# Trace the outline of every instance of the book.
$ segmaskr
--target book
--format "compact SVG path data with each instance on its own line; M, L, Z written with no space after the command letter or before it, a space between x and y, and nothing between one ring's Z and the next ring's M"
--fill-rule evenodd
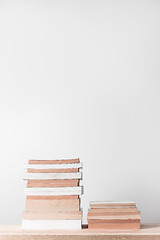
M77 172L80 170L77 168L70 168L66 169L68 168L62 169L46 169L48 168L44 169L33 169L31 168L27 170L27 173L68 173L73 172Z
M88 227L90 229L107 229L111 230L112 228L112 230L115 229L113 230L118 229L116 230L120 229L127 230L131 229L135 229L135 230L140 228L140 223L92 223L94 224L89 224Z
M133 213L131 212L137 212L137 208L96 208L94 209L95 208L91 209L91 212L94 213L105 213L103 214L108 213L114 213L121 212L122 213L129 212Z
M139 229L140 227L140 213L137 209L135 202L118 202L102 201L92 202L94 201L90 202L90 208L88 212L87 218L88 222L88 228L91 229Z
M90 201L90 205L104 205L102 204L111 205L131 205L136 206L136 203L132 201L128 201L124 202L120 201Z
M88 222L88 224L99 224L108 223L112 224L110 223L115 224L116 222L116 224L120 223L118 224L123 224L130 223L128 224L133 223L140 223L140 220L138 219L89 219Z
M62 229L60 230L67 229L81 229L82 221L80 220L30 220L22 219L22 229L37 230L45 230Z
M135 223L140 222L140 215L139 213L136 215L123 215L107 216L89 216L87 217L88 221L88 223Z
M133 202L108 202L106 201L100 202L96 201L98 202L90 202L90 208L112 208L110 207L115 208L123 208L127 207L125 208L132 207L136 207L136 204Z
M26 196L26 199L35 200L52 200L57 199L55 200L68 199L79 199L79 195L60 195L48 196L50 195L43 196L39 196L35 195L33 196Z
M22 217L27 220L82 220L82 212L80 211L75 211L67 212L63 211L59 212L49 211L24 211Z
M81 195L83 192L83 190L81 186L77 186L79 187L61 187L57 188L59 187L51 188L26 188L24 191L25 195L32 196L37 195L42 196L61 195Z
M26 199L25 208L26 211L79 211L80 209L80 199L65 199L43 200L34 200Z
M82 168L82 163L73 163L71 164L29 164L25 165L25 169L69 169Z
M80 162L79 158L75 159L69 159L55 160L29 160L28 163L31 164L66 164L79 163Z
M108 205L110 206L106 205L100 205L102 206L98 205L92 205L91 204L90 209L94 209L98 208L101 209L99 208L108 209L127 209L125 208L130 209L135 208L135 206L129 206L125 205L127 206L123 205L122 206L118 205Z
M81 179L82 177L82 173L80 172L77 172L73 173L26 173L24 177L24 180L33 179L40 179L42 180L45 179L43 180L48 179Z
M22 215L22 228L25 229L43 230L56 229L81 229L82 219L82 211L80 211L80 197L83 192L83 187L80 186L80 181L82 178L82 173L81 171L82 165L78 159L64 159L60 160L29 160L27 165L25 167L25 173L24 180L26 180L26 187L24 191L26 197L25 210Z
M88 216L115 216L119 215L117 216L124 215L137 215L138 212L137 211L133 212L127 211L129 212L123 212L117 211L115 212L111 211L113 212L109 211L108 212L104 211L106 212L88 212Z
M27 187L75 187L79 185L79 180L77 179L58 179L60 180L54 179L55 180L50 179L45 180L29 179L31 180L27 180Z

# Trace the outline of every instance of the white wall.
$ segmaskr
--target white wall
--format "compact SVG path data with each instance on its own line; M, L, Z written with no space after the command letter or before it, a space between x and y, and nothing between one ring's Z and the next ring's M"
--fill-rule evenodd
M0 224L21 224L21 214L24 208L23 182L24 162L29 159L53 159L79 157L84 164L84 177L85 193L83 197L83 205L86 214L89 200L132 200L136 202L142 213L142 222L160 222L160 81L160 72L159 68L160 54L160 1L156 0L78 0L40 0L16 0L12 1L0 0L0 7L0 147L0 159L1 164L0 173Z

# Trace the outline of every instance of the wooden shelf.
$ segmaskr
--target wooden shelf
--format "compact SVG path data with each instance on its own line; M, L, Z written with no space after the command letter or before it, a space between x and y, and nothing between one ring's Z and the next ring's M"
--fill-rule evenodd
M160 224L142 224L140 230L128 230L124 231L120 230L89 230L86 225L84 225L82 230L58 230L40 231L22 230L20 225L13 225L9 226L3 225L0 226L0 240L160 240Z

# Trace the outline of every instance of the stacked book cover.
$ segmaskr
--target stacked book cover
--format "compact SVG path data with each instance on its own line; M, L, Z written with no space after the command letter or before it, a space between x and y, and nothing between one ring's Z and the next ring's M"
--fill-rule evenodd
M50 229L81 229L82 221L82 212L80 208L80 197L83 191L82 186L80 186L80 181L82 178L82 164L79 159L68 159L64 160L29 160L27 165L25 166L26 170L25 176L24 178L27 182L25 190L26 200L25 206L25 210L22 217L22 228L25 229L43 229L41 230Z
M90 207L87 218L88 220L88 228L91 229L139 229L140 227L140 213L137 209L136 204L133 202L90 202Z

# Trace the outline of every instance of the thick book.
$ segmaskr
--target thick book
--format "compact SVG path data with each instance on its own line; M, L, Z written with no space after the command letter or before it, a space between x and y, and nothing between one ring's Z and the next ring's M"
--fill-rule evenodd
M140 223L92 223L94 224L89 224L88 227L90 229L106 229L110 230L112 229L117 230L115 229L119 230L117 229L121 230L120 229L124 230L135 229L139 229L140 227Z
M138 215L128 215L120 216L122 215L116 216L89 216L87 217L89 225L91 223L139 223L140 221L140 214L136 214Z
M83 194L83 188L80 186L76 187L63 187L55 188L57 187L53 188L28 188L24 189L24 191L25 195L29 195L33 196L36 195L43 196L50 195L48 196L55 195L79 195Z
M46 230L61 229L59 230L68 229L81 229L82 223L82 221L80 220L27 220L23 219L22 222L22 229L37 230Z
M125 224L129 223L129 224L133 223L132 224L136 223L140 223L140 220L138 219L89 219L88 222L88 224L99 224L103 223L101 224L105 223L116 224L114 223L119 224L117 223L121 224Z
M80 209L80 199L62 199L56 200L58 199L52 200L34 200L26 199L25 208L26 211L79 211Z

